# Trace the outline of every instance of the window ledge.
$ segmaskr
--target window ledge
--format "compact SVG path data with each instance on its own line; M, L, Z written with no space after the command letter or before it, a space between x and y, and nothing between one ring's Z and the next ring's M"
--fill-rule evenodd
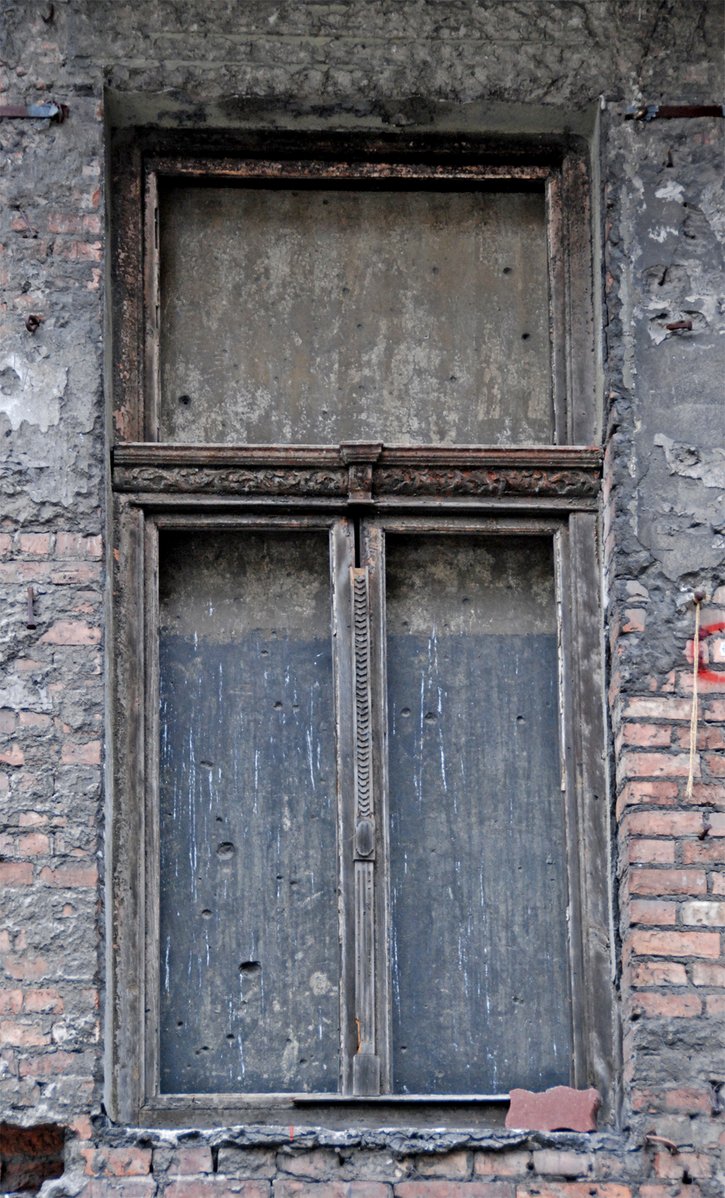
M164 1127L144 1126L133 1127L121 1126L101 1118L94 1120L97 1141L113 1147L174 1147L191 1143L208 1145L212 1150L224 1147L251 1148L293 1148L301 1150L320 1148L382 1150L400 1158L411 1155L448 1153L457 1150L480 1150L504 1152L514 1149L557 1148L593 1152L621 1152L628 1147L627 1137L621 1132L610 1130L590 1132L549 1132L466 1127L450 1129L403 1126L350 1127L338 1128L315 1126L245 1124L233 1126L202 1128L195 1126Z

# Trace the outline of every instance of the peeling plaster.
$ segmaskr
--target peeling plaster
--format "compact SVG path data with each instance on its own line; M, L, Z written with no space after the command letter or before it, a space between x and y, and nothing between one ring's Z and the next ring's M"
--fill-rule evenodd
M67 386L68 370L42 359L32 362L16 354L10 354L0 360L0 410L5 412L13 429L18 429L23 422L38 426L41 432L46 433L52 425L58 425L60 418L60 402Z
M676 442L662 434L656 434L653 443L663 449L667 465L670 473L684 478L699 479L707 487L725 489L725 448L704 449L694 446Z

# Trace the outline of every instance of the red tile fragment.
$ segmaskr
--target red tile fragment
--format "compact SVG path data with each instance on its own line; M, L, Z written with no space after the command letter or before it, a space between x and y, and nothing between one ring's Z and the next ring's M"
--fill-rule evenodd
M542 1092L535 1092L523 1089L513 1089L510 1093L510 1103L505 1122L507 1128L547 1131L565 1130L587 1132L596 1130L596 1114L600 1104L600 1095L596 1089L577 1090L567 1086L557 1086Z

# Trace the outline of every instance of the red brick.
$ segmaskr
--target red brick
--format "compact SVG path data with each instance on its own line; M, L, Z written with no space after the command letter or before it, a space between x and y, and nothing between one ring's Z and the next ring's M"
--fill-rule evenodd
M686 1171L693 1178L698 1179L709 1178L712 1173L712 1162L706 1154L680 1150L677 1154L672 1154L668 1151L664 1150L655 1152L653 1164L655 1175L660 1178L665 1178L680 1181Z
M639 961L629 962L625 960L624 965L624 975L631 986L688 986L687 969L683 965L673 961Z
M46 1045L49 1041L49 1037L33 1025L28 1025L15 1021L8 1020L0 1022L0 1045L19 1046L27 1047Z
M99 765L101 760L101 741L95 740L82 743L67 742L63 745L61 753L61 764Z
M712 876L712 893L716 895L721 895L725 894L725 874L716 874Z
M372 1181L313 1181L285 1178L274 1181L274 1198L390 1198L390 1184ZM424 1183L419 1184L443 1185L448 1186L461 1183L440 1182ZM248 1182L240 1184L267 1186L267 1182ZM193 1198L190 1193L182 1198ZM246 1191L240 1191L246 1198Z
M705 1002L706 1014L709 1016L715 1016L719 1017L725 1015L725 995L706 995Z
M649 804L657 806L665 806L673 804L678 797L679 787L676 782L664 780L654 781L643 780L645 781L626 782L617 801L617 815L619 819L623 812L630 806Z
M623 745L651 748L668 747L672 739L672 728L668 725L657 725L641 723L632 723L628 722L623 725L619 739Z
M82 1140L89 1140L94 1132L90 1118L84 1115L68 1120L68 1126L73 1135Z
M65 586L78 585L85 585L99 581L101 576L100 564L91 562L80 562L54 568L49 574L49 580L52 584Z
M720 927L725 926L725 902L718 902L698 900L693 900L682 904L681 910L682 916L683 925Z
M635 868L630 871L628 879L629 888L632 894L658 896L669 895L694 895L705 894L707 890L707 881L705 871L677 869L657 869Z
M705 705L705 718L717 722L725 723L725 699L707 698Z
M164 1193L164 1198L270 1198L270 1185L269 1181L251 1180L234 1180L216 1176L212 1177L176 1179L167 1183ZM319 1188L316 1187L318 1198L322 1198ZM279 1193L275 1189L275 1196Z
M710 1088L690 1086L665 1091L662 1096L664 1109L670 1111L689 1114L698 1113L710 1114L712 1108L713 1096Z
M35 731L44 731L51 727L52 723L50 716L41 713L21 711L18 718L20 726Z
M101 261L102 255L102 242L88 242L73 239L65 242L55 243L54 254L56 258L72 261Z
M534 1174L552 1175L570 1178L582 1177L590 1174L594 1166L594 1156L590 1153L578 1153L573 1151L550 1149L534 1150L533 1157Z
M94 559L100 559L102 552L102 540L100 536L87 536L71 533L58 533L56 538L55 555L56 559L77 559L81 558Z
M627 814L623 821L623 827L628 835L649 837L653 836L672 837L691 836L696 835L701 831L702 821L700 813L692 811L636 811Z
M692 1018L701 1014L702 1006L700 998L694 994L665 994L638 992L634 1002L634 1010L646 1016L652 1017L675 1018Z
M60 234L101 233L100 220L96 214L81 215L76 212L50 212L47 218L47 229L49 233Z
M514 1183L506 1181L497 1181L477 1180L466 1182L458 1180L416 1180L397 1183L394 1188L395 1198L460 1198L464 1195L468 1198L514 1198ZM339 1198L347 1198L341 1194Z
M673 902L661 902L653 900L642 900L632 899L629 904L628 913L631 924L668 926L677 923L677 905Z
M622 626L622 633L626 634L644 632L646 625L646 614L643 608L629 608L624 610L625 621Z
M419 1156L415 1158L415 1172L423 1177L464 1178L469 1176L471 1169L469 1154L465 1151L456 1151L438 1155Z
M632 1198L632 1192L629 1186L613 1182L594 1183L590 1181L582 1182L549 1182L541 1183L537 1181L516 1187L516 1198Z
M640 930L630 933L630 943L633 951L640 955L674 956L716 958L720 955L720 937L718 933L702 932L685 932Z
M19 989L0 989L0 1014L18 1014L22 1008L23 1000L23 992Z
M0 533L0 557L5 557L11 552L13 538L9 533Z
M477 1152L474 1157L474 1175L490 1177L507 1177L526 1176L531 1157L530 1152L522 1150L514 1151L488 1152Z
M49 554L51 546L51 538L50 534L42 533L27 533L18 535L18 548L20 553L26 556L45 557Z
M201 1174L214 1172L210 1147L203 1145L177 1148L174 1152L168 1170L170 1174Z
M16 842L18 854L22 856L35 856L47 854L50 850L50 846L49 837L45 834L37 832L18 835Z
M32 863L26 862L0 862L0 886L7 886L28 885L32 883L33 871Z
M649 753L631 751L622 755L620 766L621 776L627 778L668 778L687 777L689 770L689 758L687 754L670 752L666 753Z
M648 863L673 864L675 859L675 844L672 840L658 839L634 839L628 842L626 851L628 859L631 863Z
M673 696L659 697L646 697L632 697L626 703L624 709L625 718L662 719L666 720L689 721L691 713L691 701Z
M25 764L25 757L22 749L18 744L14 744L0 751L0 763L13 767L19 767Z
M632 1109L639 1112L644 1111L651 1114L663 1112L692 1115L701 1113L711 1114L713 1095L709 1087L699 1087L693 1086L670 1089L636 1089L631 1092L631 1101ZM599 1157L596 1163L599 1167Z
M685 842L682 847L682 859L684 864L725 864L725 845L719 839L711 840L706 839L702 841Z
M78 1198L155 1198L157 1191L156 1182L152 1177L146 1178L135 1178L112 1182L109 1178L91 1180L81 1192Z
M725 812L714 812L708 812L709 816L710 826L708 834L709 837L725 837Z
M641 1186L639 1192L639 1198L701 1198L701 1192L699 1187L695 1185L680 1185L674 1192L671 1185L658 1183L646 1183Z
M697 807L706 807L713 811L722 811L725 807L725 787L721 784L706 780L696 780L693 785L692 795L690 796L683 792L682 796L679 802Z
M98 879L98 873L96 865L88 866L63 865L52 868L47 866L40 871L40 880L45 884L56 887L96 887Z
M704 765L710 774L716 777L725 777L725 754L714 752L708 752L704 754Z
M100 630L80 621L57 621L40 638L41 643L64 645L78 645L97 644L101 638Z
M64 1001L58 990L51 988L27 989L24 998L24 1009L28 1012L39 1012L62 1013L64 1009Z
M696 746L699 751L722 751L725 747L725 729L714 725L700 723L698 729ZM673 743L689 751L690 735L689 728L684 727L676 729Z
M700 674L698 678L698 690L699 694L719 693L725 690L725 671L722 671L722 680L709 679ZM688 671L677 675L677 689L682 693L691 694L693 686L692 672Z
M19 1066L19 1073L21 1077L28 1077L73 1076L82 1064L77 1055L59 1050L54 1051L20 1061Z
M4 970L8 976L20 980L36 980L46 975L48 971L48 963L43 957L32 957L26 953L21 954L7 954L3 959ZM2 875L0 871L0 883L2 883Z
M725 965L700 962L695 962L692 966L692 979L695 985L699 986L716 987L725 988Z
M547 1131L567 1130L584 1132L593 1131L596 1127L596 1116L600 1103L600 1095L594 1088L578 1089L558 1084L543 1091L533 1091L522 1088L512 1088L509 1095L510 1102L505 1121L505 1128Z
M101 1149L92 1148L80 1150L86 1162L85 1169L87 1174L119 1177L139 1176L149 1174L151 1170L152 1149L132 1147L118 1148L105 1147Z

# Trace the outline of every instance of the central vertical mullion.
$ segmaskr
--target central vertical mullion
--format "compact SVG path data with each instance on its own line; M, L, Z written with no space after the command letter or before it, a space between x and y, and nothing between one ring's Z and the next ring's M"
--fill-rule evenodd
M377 1054L376 1015L376 914L375 910L376 840L375 832L376 812L372 754L372 739L369 577L367 566L351 567L352 632L354 696L354 794L355 822L353 842L353 862L355 939L354 1018L356 1034L355 1054L353 1058L353 1093L359 1095L380 1093L380 1062Z
M359 560L366 577L367 618L366 627L368 642L366 649L369 673L369 703L370 765L374 815L374 885L372 899L374 962L374 975L370 980L375 1016L375 1052L378 1064L378 1092L389 1093L393 1090L390 1062L391 1024L389 938L389 825L387 775L387 718L385 672L385 571L383 530L370 521L361 521L359 532Z

